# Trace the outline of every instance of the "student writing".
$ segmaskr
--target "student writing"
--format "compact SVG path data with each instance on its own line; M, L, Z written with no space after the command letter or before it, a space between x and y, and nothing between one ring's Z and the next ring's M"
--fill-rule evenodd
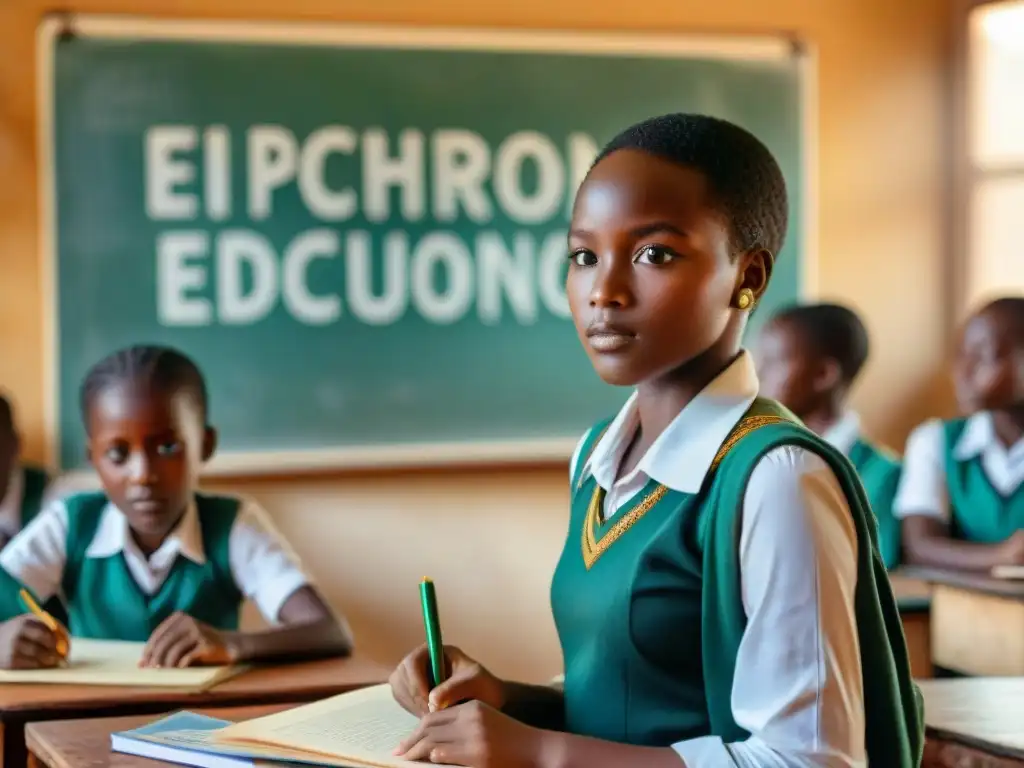
M1 665L20 669L56 665L55 634L25 612L16 595L23 584L42 601L59 594L66 604L72 637L146 641L143 664L169 667L346 652L352 644L346 626L335 618L295 557L256 504L231 497L202 494L197 489L201 465L213 455L217 433L208 424L206 385L198 368L184 355L167 347L139 346L119 351L95 365L84 380L81 397L90 460L102 483L102 492L74 495L45 509L0 554L0 657ZM252 599L266 618L277 626L265 631L248 633L237 631L242 598Z
M891 511L900 476L900 462L892 452L873 443L862 433L859 416L847 404L849 394L869 355L869 340L865 325L853 310L837 304L823 303L788 307L777 313L763 329L757 344L758 375L761 395L778 401L793 412L810 429L821 436L850 459L863 484L877 521L879 549L887 569L895 567L900 561L900 524Z
M874 541L875 527L861 486L848 460L772 402L759 399L756 372L740 343L748 315L766 289L788 223L785 184L775 159L761 142L734 124L703 116L668 115L630 127L603 150L577 193L571 221L567 294L577 331L597 373L609 384L636 388L622 411L585 434L571 463L572 508L566 543L552 582L551 603L564 657L564 691L502 681L457 648L447 649L452 676L429 691L424 648L412 652L391 676L392 691L405 708L423 716L415 733L397 748L405 757L489 768L661 768L728 766L917 766L922 756L922 720L896 606Z
M896 514L902 519L907 560L917 564L985 572L998 565L1024 565L1024 297L1003 297L980 308L964 325L954 366L954 380L963 417L947 421L930 420L912 432L905 449L903 474L895 503Z

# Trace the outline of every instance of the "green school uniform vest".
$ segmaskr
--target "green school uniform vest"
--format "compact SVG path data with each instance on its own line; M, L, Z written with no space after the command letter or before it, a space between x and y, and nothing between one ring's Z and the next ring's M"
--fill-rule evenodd
M567 731L617 742L663 747L711 734L731 743L750 736L734 720L730 701L738 649L746 624L741 593L739 558L740 517L747 480L761 457L780 445L795 445L820 455L835 472L850 504L858 538L858 573L855 602L864 685L867 753L871 765L904 768L920 765L923 746L923 721L920 694L912 683L906 645L895 600L877 548L876 531L863 488L847 458L806 429L776 403L758 399L722 447L700 494L685 494L651 483L610 520L602 522L599 515L602 494L592 475L583 472L586 460L608 423L593 429L581 451L573 484L570 531L552 583L551 600L564 658L565 715Z
M967 424L966 418L944 422L946 482L951 512L951 530L954 536L963 540L984 543L997 543L1003 541L1019 529L1024 528L1024 483L1008 496L1004 496L991 484L984 471L980 454L962 462L954 456L954 450Z
M900 462L894 455L862 439L858 439L851 448L848 457L862 482L869 502L878 524L878 545L883 562L888 570L899 564L901 552L901 531L900 522L892 512L901 472Z
M23 488L21 506L21 529L31 522L40 511L45 491L49 481L48 475L43 469L25 465L23 469Z
M156 593L148 596L135 582L121 552L102 558L87 557L86 552L94 538L108 500L103 493L85 493L72 496L65 501L68 513L67 555L62 584L62 592L67 614L67 625L73 637L145 642L157 626L175 612L184 612L218 629L235 630L238 626L242 595L234 581L229 562L229 539L239 504L237 499L196 494L196 501L206 563L199 565L179 554L166 579ZM0 621L26 612L17 595L22 585L0 568Z

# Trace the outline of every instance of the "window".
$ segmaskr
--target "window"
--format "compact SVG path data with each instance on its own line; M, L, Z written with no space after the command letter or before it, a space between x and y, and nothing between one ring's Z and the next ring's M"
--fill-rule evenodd
M1008 0L977 5L968 16L966 97L967 117L967 195L965 299L969 307L997 294L1024 294L1024 121L1024 0Z

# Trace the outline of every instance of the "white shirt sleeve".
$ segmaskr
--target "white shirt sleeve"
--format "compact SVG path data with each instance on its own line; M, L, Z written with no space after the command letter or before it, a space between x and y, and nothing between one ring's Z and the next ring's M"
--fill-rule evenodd
M66 557L66 541L68 525L68 513L63 501L54 501L42 509L39 513L0 553L0 566L10 575L32 591L40 601L45 601L60 592Z
M265 510L253 501L244 500L238 513L229 540L229 560L233 576L240 591L254 603L268 622L276 625L281 608L297 589L313 582L303 570L299 559L276 529Z
M570 481L575 477L581 452L584 445L591 434L593 427L591 429L587 430L578 442L571 457L569 473Z
M749 622L739 646L731 700L734 718L751 735L746 741L726 744L719 737L703 737L673 746L689 768L864 768L866 764L864 697L858 633L854 611L854 593L857 581L857 537L849 507L835 474L819 456L794 446L784 446L767 453L751 474L744 502L739 554L744 608Z
M913 431L907 441L900 480L893 506L895 516L902 519L911 516L928 516L944 521L949 520L949 503L944 455L945 438L941 421L936 419L925 422Z

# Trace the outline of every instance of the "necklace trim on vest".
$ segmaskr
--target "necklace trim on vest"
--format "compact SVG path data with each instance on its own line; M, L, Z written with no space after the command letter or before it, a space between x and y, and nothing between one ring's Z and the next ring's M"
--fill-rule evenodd
M606 491L597 483L584 519L581 547L585 566L588 571L604 553L666 495L669 489L663 485L658 486L618 520L614 525L599 538L595 532L601 520L601 511ZM713 473L727 453L744 437L753 431L767 425L791 421L776 415L755 415L745 417L740 421L720 448L711 464L708 474ZM594 442L594 447L600 441L600 437Z

